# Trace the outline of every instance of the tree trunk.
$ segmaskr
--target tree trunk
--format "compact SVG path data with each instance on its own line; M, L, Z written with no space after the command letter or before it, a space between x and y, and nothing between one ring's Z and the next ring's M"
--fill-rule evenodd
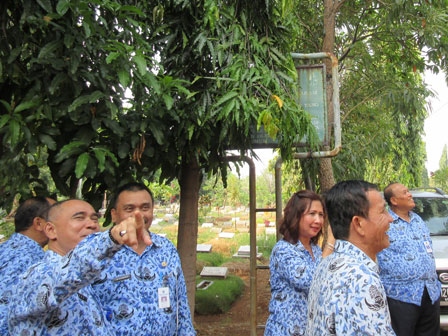
M180 186L180 200L179 217L178 238L177 249L181 260L182 268L186 283L188 298L192 318L194 321L195 292L196 284L196 255L198 231L198 206L200 182L200 169L196 159L188 162L184 159L181 169L181 174L179 182Z
M324 35L322 51L333 53L335 40L335 21L337 0L324 0ZM331 158L320 159L319 177L321 193L329 190L335 183L332 166ZM328 129L329 139L331 139L331 131L333 127L334 112L332 100L332 96L333 92L332 87L332 64L331 60L325 59L326 70L327 90L326 88L327 98L328 122ZM330 146L325 146L323 150L329 150Z

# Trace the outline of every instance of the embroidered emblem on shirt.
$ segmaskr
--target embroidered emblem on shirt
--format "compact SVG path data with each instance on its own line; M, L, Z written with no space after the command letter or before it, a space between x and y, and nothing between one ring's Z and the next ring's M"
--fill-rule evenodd
M48 314L48 316L45 321L45 325L49 328L58 327L62 325L67 321L69 313L65 311L65 316L61 317L60 318L61 312L60 308L56 308Z
M327 329L330 335L336 335L335 322L335 316L333 312L332 314L327 317L326 320Z
M44 289L38 293L37 296L37 302L43 305L44 306L46 306L48 302L49 292L49 287L47 284L43 284L41 287Z
M134 312L134 310L133 309L129 309L129 307L124 304L121 304L118 309L119 309L119 313L115 315L117 319L127 319L133 316Z
M155 279L155 274L151 272L149 268L145 267L141 268L140 268L136 271L134 271L136 278L142 281L151 281Z
M373 303L369 303L366 297L365 301L367 306L372 310L377 311L385 307L385 302L380 292L376 286L371 285L369 289L369 293L374 302Z
M342 258L338 258L329 265L329 271L334 272L341 268L344 264L344 259Z

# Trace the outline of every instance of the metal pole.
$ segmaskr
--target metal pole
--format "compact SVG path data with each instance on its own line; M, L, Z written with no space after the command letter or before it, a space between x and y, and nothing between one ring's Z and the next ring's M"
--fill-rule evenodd
M275 190L276 212L276 238L278 242L280 239L279 226L279 222L282 216L282 191L281 193L282 183L281 179L282 177L282 173L281 169L282 163L282 159L283 158L279 157L276 162L275 167Z
M252 159L246 156L227 156L226 161L245 161L249 166L249 193L250 197L249 204L249 217L250 239L250 336L256 336L256 319L257 297L257 286L256 251L257 253L256 244L256 176L255 165Z

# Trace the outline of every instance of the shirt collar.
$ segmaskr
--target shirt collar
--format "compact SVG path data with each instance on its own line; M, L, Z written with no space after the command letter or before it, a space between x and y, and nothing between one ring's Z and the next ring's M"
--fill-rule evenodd
M389 212L392 217L394 221L394 222L398 220L404 221L404 222L408 223L407 221L402 218L393 211L390 209L389 208ZM410 211L409 210L410 223L413 220L416 215L414 212Z
M361 262L367 266L373 271L379 274L379 268L376 262L374 261L364 252L356 246L348 241L344 240L336 240L335 245L335 252L339 253L346 254L354 258L358 261Z
M37 247L42 248L36 241L32 239L21 233L16 233L16 232L12 234L10 239L13 239L14 242L19 242L22 244L34 245Z

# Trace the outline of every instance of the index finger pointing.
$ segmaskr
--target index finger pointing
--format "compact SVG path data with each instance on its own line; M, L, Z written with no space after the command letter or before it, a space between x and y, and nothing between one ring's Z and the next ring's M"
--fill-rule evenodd
M144 226L144 222L143 215L138 211L136 211L134 215L135 216L136 228L137 230Z

